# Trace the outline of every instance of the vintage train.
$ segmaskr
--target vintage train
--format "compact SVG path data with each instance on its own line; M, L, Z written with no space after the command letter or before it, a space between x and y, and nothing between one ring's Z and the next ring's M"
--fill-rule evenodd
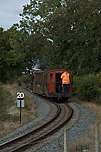
M62 85L61 74L65 71L67 70L63 69L55 69L53 70L45 70L47 71L37 70L33 71L31 77L31 85L30 87L33 93L39 94L43 96L45 96L51 98L57 98L59 100L61 99L66 98L66 99L70 97L72 92L72 87L71 82L67 93L67 96L65 97L64 94L62 87ZM70 77L70 83L71 81L71 75L69 71Z

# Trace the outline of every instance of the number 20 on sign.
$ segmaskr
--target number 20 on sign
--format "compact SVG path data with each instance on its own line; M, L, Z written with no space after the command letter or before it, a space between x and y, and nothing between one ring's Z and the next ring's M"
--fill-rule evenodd
M24 93L22 92L17 92L17 99L24 99Z

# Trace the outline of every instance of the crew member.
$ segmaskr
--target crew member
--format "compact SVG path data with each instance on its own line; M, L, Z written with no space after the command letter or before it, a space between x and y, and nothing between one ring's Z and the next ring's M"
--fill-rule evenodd
M62 73L61 77L62 81L62 85L63 89L64 97L68 97L69 90L70 86L70 74L66 71Z

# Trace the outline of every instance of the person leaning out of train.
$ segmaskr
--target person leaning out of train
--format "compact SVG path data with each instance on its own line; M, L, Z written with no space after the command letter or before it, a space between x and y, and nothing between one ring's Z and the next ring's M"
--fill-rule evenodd
M64 96L64 97L68 97L68 96L70 85L71 81L70 83L70 75L68 71L66 71L62 73L61 76L62 81L62 85Z

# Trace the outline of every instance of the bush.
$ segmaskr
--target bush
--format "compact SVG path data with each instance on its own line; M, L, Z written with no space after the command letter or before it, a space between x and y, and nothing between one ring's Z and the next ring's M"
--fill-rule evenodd
M74 90L75 94L79 96L80 98L89 100L98 99L100 97L100 93L99 89L100 91L99 87L98 78L97 79L96 75L90 74L88 75L87 75L79 77L74 78Z

